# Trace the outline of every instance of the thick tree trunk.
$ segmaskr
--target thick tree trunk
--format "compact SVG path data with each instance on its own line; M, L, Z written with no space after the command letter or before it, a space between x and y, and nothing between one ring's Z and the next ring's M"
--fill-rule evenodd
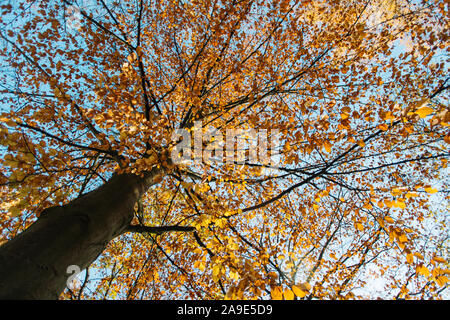
M95 190L63 206L59 206L46 209L38 220L20 234L0 247L0 299L57 299L66 286L66 281L71 274L66 272L69 265L78 265L81 270L86 268L102 253L109 241L122 233L132 219L134 206L139 197L153 184L159 181L164 173L162 169L154 169L143 178L130 174L115 175L106 183Z

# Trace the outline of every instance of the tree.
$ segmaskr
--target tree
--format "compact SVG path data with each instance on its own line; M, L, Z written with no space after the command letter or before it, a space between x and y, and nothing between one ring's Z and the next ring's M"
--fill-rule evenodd
M443 1L370 0L366 1L266 1L262 0L218 1L107 1L51 1L23 0L3 4L0 34L2 45L0 140L3 155L0 170L1 196L0 298L96 298L157 299L172 298L229 299L244 298L303 299L379 297L370 278L378 277L386 298L444 297L448 279L448 186L447 169L450 114L446 103L448 84L448 4ZM67 285L73 265L86 270L83 281L74 286ZM252 146L262 147L268 140L280 143L271 145L271 152L252 157ZM237 138L244 144L228 139L227 131L243 129ZM219 152L225 140L231 149ZM241 156L231 158L233 149Z

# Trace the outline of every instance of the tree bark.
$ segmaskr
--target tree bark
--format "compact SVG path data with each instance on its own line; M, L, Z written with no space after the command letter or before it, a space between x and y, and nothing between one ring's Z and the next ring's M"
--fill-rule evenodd
M160 168L155 168L142 178L132 174L115 175L107 182L98 188L78 198L63 206L57 206L46 209L34 223L20 234L0 247L0 299L57 299L64 289L68 278L71 274L67 273L68 266L76 265L82 270L89 266L100 255L111 240L122 233L129 225L133 217L135 203L144 192L152 185L160 181L165 172Z

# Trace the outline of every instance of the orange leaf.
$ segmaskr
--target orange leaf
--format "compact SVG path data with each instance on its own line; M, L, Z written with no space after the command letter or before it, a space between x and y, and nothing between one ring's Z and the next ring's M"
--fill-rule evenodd
M280 286L276 286L272 289L271 294L271 296L273 300L282 300L283 296L282 288Z
M292 285L292 290L297 297L302 298L306 296L306 292L304 291L299 287L295 285L293 287Z
M428 268L422 265L418 265L420 266L417 266L416 271L418 274L421 274L425 276L426 277L428 277L430 273L429 272Z
M436 279L436 283L440 286L442 287L449 281L447 277L442 275L443 276L438 276Z
M385 217L385 221L392 224L393 222L394 224L394 221L391 217L387 216Z
M331 148L332 146L330 142L326 140L324 143L324 145L323 145L326 151L326 152L330 153L331 152Z
M434 188L430 187L425 187L427 188L424 188L427 193L432 194L436 193L438 190Z
M283 294L286 301L287 300L294 300L294 296L295 298L293 291L289 289L285 289Z
M439 263L446 263L447 261L441 257L436 256L432 259L435 261Z
M433 113L434 110L432 108L428 107L424 106L426 107L422 107L415 111L416 114L418 114L420 118L424 118L432 113Z

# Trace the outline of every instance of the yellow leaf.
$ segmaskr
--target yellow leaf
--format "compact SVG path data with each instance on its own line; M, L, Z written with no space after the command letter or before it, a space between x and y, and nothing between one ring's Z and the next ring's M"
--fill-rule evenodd
M417 266L416 271L418 274L421 274L425 276L426 277L428 277L430 273L429 272L428 268L422 265L418 265L420 266Z
M373 207L370 202L368 202L364 204L363 207L368 210L374 209L373 208Z
M215 225L219 227L220 228L224 228L226 226L227 220L226 218L223 218L219 219L215 221Z
M406 204L402 201L399 198L396 202L395 200L395 206L398 208L404 209L406 208Z
M197 268L201 270L202 272L205 268L205 262L202 260L198 260L194 262L194 268Z
M323 146L324 146L325 149L327 153L330 153L331 152L331 148L332 146L330 142L329 141L325 141Z
M408 242L408 239L405 234L401 234L398 239L399 239L399 241L403 243Z
M425 190L427 193L432 194L436 193L438 190L434 188L430 187L426 187Z
M434 110L432 108L428 107L424 106L426 107L422 107L415 111L416 114L418 114L420 118L424 118L432 113L433 113Z
M388 208L392 208L394 206L395 202L390 200L385 199L384 202L384 203Z
M415 254L414 252L414 257L415 255L418 259L423 260L424 258L422 254L417 252Z
M392 112L390 112L390 111L386 113L384 117L384 120L391 120L395 119L395 117Z
M293 291L289 289L285 289L283 294L286 301L287 300L294 300L294 296L295 298Z
M410 253L409 252L406 256L407 263L412 264L413 262L413 255Z
M239 273L233 270L230 270L230 271L229 275L231 279L233 279L238 280L239 278Z
M285 145L285 149L287 152L291 150L291 146L289 141L287 141Z
M435 261L439 263L446 263L446 260L441 257L436 256L432 259Z
M216 282L218 282L222 273L222 265L220 264L218 264L214 266L212 270L213 277L213 281Z
M390 223L394 223L394 221L391 217L387 216L386 215L385 220L386 222Z
M302 298L306 296L306 292L304 291L299 287L295 285L291 287L293 288L292 289L294 293L297 297Z
M436 283L440 286L442 287L449 281L447 277L442 275L443 276L438 276L436 279Z
M357 230L362 231L364 230L364 227L361 223L357 222L356 224L355 222L355 227Z
M357 143L360 147L364 147L365 146L365 142L363 140L359 140Z
M229 241L228 244L228 248L231 250L235 251L239 249L239 244L233 241Z
M409 192L405 195L406 197L407 198L417 197L419 195L415 192Z
M271 292L271 296L273 300L282 300L283 296L281 287L279 286L277 286L273 288Z

